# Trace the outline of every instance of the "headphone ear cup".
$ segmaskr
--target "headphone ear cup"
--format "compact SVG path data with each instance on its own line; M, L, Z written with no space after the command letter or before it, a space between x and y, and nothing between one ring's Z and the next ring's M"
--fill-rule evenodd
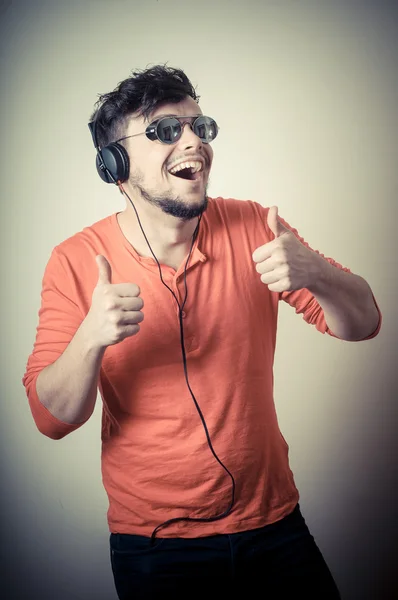
M96 168L99 175L102 180L107 183L114 183L110 177L107 170L106 169L99 153L97 153L96 160Z
M117 143L111 143L100 150L100 153L97 154L96 163L97 171L103 181L109 183L122 182L122 183L128 179L130 167L128 154L125 148L121 145Z

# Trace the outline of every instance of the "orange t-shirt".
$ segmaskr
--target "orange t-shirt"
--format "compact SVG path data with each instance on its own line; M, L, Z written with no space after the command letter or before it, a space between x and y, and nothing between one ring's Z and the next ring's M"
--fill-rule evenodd
M102 421L102 467L103 483L109 499L108 520L110 531L150 536L156 527L167 520L180 517L213 517L226 512L231 500L232 480L210 451L203 425L186 383L180 341L179 309L172 293L161 283L158 266L154 259L140 257L123 235L115 213L64 241L54 249L45 270L36 340L23 379L34 420L41 433L57 440L81 427L59 421L39 401L35 386L38 373L61 355L89 310L93 291L98 279L97 254L103 254L112 266L112 283L133 282L140 287L145 319L138 334L106 349L100 373L99 388L103 402ZM249 530L279 520L293 510L299 496L289 464L288 446L279 429L273 395L273 365L276 339L278 303L282 298L322 333L333 335L327 327L322 308L307 289L281 294L272 292L261 282L252 259L253 250L275 238L267 225L267 209L252 200L211 199L203 216L186 275L188 292L183 321L189 383L205 419L214 451L233 476L236 484L234 507L226 517L212 522L176 522L159 531L158 537L196 537ZM185 296L184 261L178 270L161 264L163 277L182 304ZM326 259L338 268L344 268L331 259ZM298 235L282 218L283 223Z

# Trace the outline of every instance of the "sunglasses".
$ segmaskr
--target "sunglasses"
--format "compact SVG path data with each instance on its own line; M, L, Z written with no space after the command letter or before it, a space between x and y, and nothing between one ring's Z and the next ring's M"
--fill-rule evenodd
M211 118L206 116L201 115L199 116L167 116L154 121L150 123L144 132L119 138L116 142L141 135L146 135L149 140L153 141L158 140L164 144L173 144L181 138L185 124L189 123L193 132L200 138L203 143L209 143L213 141L217 135L219 129L215 121Z

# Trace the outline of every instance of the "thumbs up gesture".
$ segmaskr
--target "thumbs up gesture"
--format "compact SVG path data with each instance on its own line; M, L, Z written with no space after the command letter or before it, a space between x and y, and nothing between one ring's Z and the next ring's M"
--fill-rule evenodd
M107 346L119 343L127 337L137 334L140 329L139 323L143 321L144 316L141 310L144 304L140 296L140 288L134 283L111 284L112 275L111 266L105 257L97 254L96 259L98 270L98 280L92 296L92 303L86 318L86 329L89 333L91 342L96 347L105 349Z
M268 286L269 290L275 292L291 291L305 288L309 289L320 273L320 263L321 257L316 253L302 244L294 234L279 220L277 207L273 206L268 210L267 222L268 226L276 238L253 251L252 259L256 264L256 271L261 275L260 280Z

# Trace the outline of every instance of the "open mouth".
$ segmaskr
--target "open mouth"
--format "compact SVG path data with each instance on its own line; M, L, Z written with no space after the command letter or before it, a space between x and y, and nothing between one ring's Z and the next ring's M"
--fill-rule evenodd
M182 179L193 181L200 179L202 177L203 169L203 164L198 161L195 161L187 163L182 163L171 169L170 168L169 174Z
M191 169L187 168L189 169L183 169L172 175L178 178L187 180L191 180L191 181L196 179L196 177L194 177L198 174L192 172Z

